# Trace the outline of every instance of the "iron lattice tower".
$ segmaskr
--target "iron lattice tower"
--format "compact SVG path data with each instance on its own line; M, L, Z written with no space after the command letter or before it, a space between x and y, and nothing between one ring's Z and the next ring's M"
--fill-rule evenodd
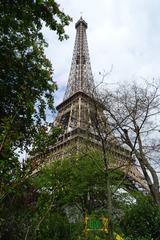
M102 129L109 127L106 123L107 121L103 113L104 107L98 100L97 95L95 89L94 81L90 62L87 39L86 31L87 27L87 23L81 17L79 21L75 24L76 32L76 36L70 72L67 86L64 97L63 102L57 106L57 116L54 122L54 126L61 126L64 130L63 134L59 138L57 143L49 149L46 158L50 161L56 158L61 158L68 153L68 148L72 146L79 151L81 143L84 142L89 141L89 145L101 149L101 143L98 135L95 130L95 124L94 120L95 114L95 104L96 106L96 113L99 119L103 124ZM122 165L120 163L125 163L131 161L130 152L126 149L120 146L115 138L116 137L111 136L107 145L110 152L114 155L114 159L116 159L116 166ZM132 164L132 165L127 174L129 178L130 178L144 188L147 189L146 184L141 174L137 168Z

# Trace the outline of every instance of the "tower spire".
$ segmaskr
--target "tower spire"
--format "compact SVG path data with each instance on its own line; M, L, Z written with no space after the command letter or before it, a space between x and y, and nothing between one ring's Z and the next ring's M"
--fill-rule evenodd
M70 97L76 93L78 92L82 92L88 95L92 95L93 89L95 88L94 85L93 75L92 73L90 61L89 54L87 39L86 30L88 26L81 16L80 18L75 25L76 31L76 36L73 54L70 72L67 86L66 91L64 96L64 100L68 99Z

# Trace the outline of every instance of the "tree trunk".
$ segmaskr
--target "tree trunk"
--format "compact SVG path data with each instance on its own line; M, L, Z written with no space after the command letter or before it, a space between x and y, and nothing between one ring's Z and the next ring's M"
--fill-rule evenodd
M146 180L150 190L152 196L154 200L157 205L160 205L160 199L159 184L159 180L155 170L150 164L146 158L144 152L143 153L143 148L140 135L138 135L139 153L136 149L135 152L136 156L139 161L141 167ZM152 178L150 177L147 171L151 174Z

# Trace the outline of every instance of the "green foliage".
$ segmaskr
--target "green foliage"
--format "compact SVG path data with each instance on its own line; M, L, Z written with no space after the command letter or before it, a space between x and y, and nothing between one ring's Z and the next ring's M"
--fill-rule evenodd
M71 205L78 204L81 210L87 208L89 212L90 212L100 207L103 209L106 208L106 177L102 161L98 155L96 156L94 151L94 159L91 153L85 154L75 155L68 158L62 161L56 161L52 164L43 169L40 174L34 181L36 181L37 187L45 190L55 194L56 198L59 202L59 204L66 205L64 204ZM111 183L115 185L115 176L118 177L118 171L116 175L116 173L112 172L110 178L111 176Z
M79 239L83 239L84 235L84 216L85 210L86 208L89 216L92 215L99 219L103 216L107 216L107 199L106 180L106 176L101 155L98 151L95 151L84 154L75 154L63 160L59 160L55 161L51 164L42 169L37 176L32 179L32 184L38 188L40 192L44 194L48 194L54 198L54 209L62 209L67 211L67 217L71 224L71 234L70 239L76 239L80 237ZM121 193L115 195L114 203L114 207L115 218L119 215L122 210L122 201L125 205L125 200L120 198ZM112 185L113 191L115 191L117 180L119 181L123 175L120 171L111 171L109 175ZM120 215L117 221L117 223L114 218L114 222L119 224ZM113 228L116 232L117 227ZM104 236L104 233L100 234ZM92 234L89 236L92 237ZM121 210L117 209L121 208Z
M65 15L59 8L58 4L52 0L47 1L1 1L0 4L1 17L0 28L0 44L1 48L0 55L0 99L1 103L0 108L0 130L1 134L0 138L3 149L8 143L15 147L22 147L22 143L26 145L31 144L32 136L35 131L35 125L42 123L46 120L46 116L45 111L47 107L53 111L54 109L54 102L53 93L57 87L52 78L52 67L50 62L46 57L44 53L44 48L47 44L41 31L43 23L51 29L57 32L58 35L61 40L65 38L64 26L69 24L70 17Z
M144 237L136 237L136 240L151 240L151 237L149 235L148 237L146 236ZM125 240L135 240L135 237L131 237L133 236L129 237L123 239Z
M47 193L39 193L37 189L29 184L26 180L22 185L15 188L16 194L12 192L13 193L8 194L4 201L1 202L2 206L1 212L0 231L0 239L14 240L27 238L28 239L37 239L41 240L46 238L47 240L52 239L69 239L70 230L70 226L65 214L62 210L64 209L55 209L54 204L54 199Z
M30 151L30 155L35 155L37 152L38 154L46 152L50 146L52 146L56 143L58 136L62 133L62 129L60 128L53 128L52 126L48 132L47 127L42 126L44 127L39 126L41 127L37 127L37 130L35 134L34 135L34 141L32 146L32 150Z
M2 217L2 240L5 234L9 239L24 239L27 233L27 239L56 239L68 239L72 240L81 239L85 239L84 228L84 213L88 210L86 214L94 219L99 219L103 216L107 217L107 204L106 177L101 156L97 151L84 154L75 154L63 160L58 160L49 165L48 164L39 172L27 181L24 182L14 190L17 192L15 200L11 197L16 195L12 192L7 196L8 204L3 206ZM159 227L157 215L157 209L152 202L146 198L138 200L136 204L128 193L119 191L114 194L113 201L113 215L114 232L120 233L120 235L125 234L127 240L137 239L142 240L151 240L150 232L154 230ZM111 171L109 175L113 192L116 190L117 184L122 176L120 172L115 171ZM90 232L87 239L95 239L96 235L100 240L108 236L103 232ZM150 219L149 226L150 230L147 232L145 219ZM7 215L10 221L3 222ZM144 237L140 232L144 233L144 230L146 234ZM125 209L127 209L125 216L124 213ZM14 208L11 207L14 203Z
M0 239L23 239L24 233L28 232L27 231L27 227L31 225L32 217L32 216L34 212L34 204L32 204L34 199L36 199L35 191L33 187L29 186L29 185L26 181L24 184L20 183L16 186L12 186L12 187L5 197L5 198L1 199L1 205L0 214L1 218L0 227Z
M160 239L160 227L159 229L160 223L160 210L159 206L155 205L153 201L148 197L142 197L138 198L136 203L129 206L126 212L122 222L122 228L125 234L129 238L126 238L130 240L135 239Z
M47 45L42 32L42 27L45 25L57 33L59 39L62 40L68 38L63 28L71 22L71 18L61 11L59 6L54 0L28 1L20 1L16 0L12 1L7 0L5 1L0 1L0 10L1 14L0 29L0 122L0 165L1 183L0 187L1 215L0 221L1 233L0 239L25 239L25 235L33 231L32 225L36 228L33 223L38 223L33 221L35 216L34 209L38 209L34 199L32 201L36 208L31 207L32 203L26 205L26 199L31 195L28 183L28 179L31 173L31 167L29 162L20 164L19 159L19 151L23 152L24 150L29 151L31 146L33 146L33 152L43 152L55 142L61 130L52 127L48 135L46 128L47 124L46 117L46 111L54 111L54 92L57 88L56 84L53 80L53 70L50 62L46 57L44 53L44 49Z
M46 110L54 111L54 99L53 94L57 87L56 83L52 79L53 70L50 62L46 57L44 53L44 49L47 45L41 30L43 25L45 25L56 32L60 40L67 38L63 27L69 24L71 18L63 13L60 9L58 4L54 0L42 1L8 1L0 1L0 10L1 14L0 29L0 103L0 163L2 178L2 184L1 188L4 189L4 185L8 181L15 180L20 169L18 158L18 154L15 154L15 150L18 149L22 151L30 149L30 146L34 145L34 151L42 149L42 134L44 142L43 150L48 147L49 143L55 142L59 130L53 129L48 138L44 131L42 132L46 125Z
M45 239L49 240L52 239L56 240L61 239L71 239L69 238L70 230L70 225L67 218L66 214L63 208L56 207L55 205L55 201L54 196L46 192L44 193L45 192L38 194L38 196L36 206L36 210L33 216L32 217L32 224L31 226L33 230L33 234L31 229L30 233L31 239L40 239L38 240Z

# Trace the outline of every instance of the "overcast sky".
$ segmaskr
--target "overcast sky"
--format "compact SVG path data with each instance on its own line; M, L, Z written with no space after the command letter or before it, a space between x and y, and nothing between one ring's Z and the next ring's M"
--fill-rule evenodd
M64 12L70 15L74 20L66 30L70 37L67 41L59 42L55 34L47 29L44 29L45 38L49 44L46 54L53 64L54 72L54 80L57 82L59 89L56 94L56 105L62 101L69 73L76 31L75 30L75 22L81 17L81 12L84 19L88 24L87 35L92 69L95 80L100 79L99 72L105 71L108 72L113 64L112 74L105 79L109 84L119 82L136 80L140 81L144 78L146 79L159 78L160 74L160 8L160 0L57 0Z

